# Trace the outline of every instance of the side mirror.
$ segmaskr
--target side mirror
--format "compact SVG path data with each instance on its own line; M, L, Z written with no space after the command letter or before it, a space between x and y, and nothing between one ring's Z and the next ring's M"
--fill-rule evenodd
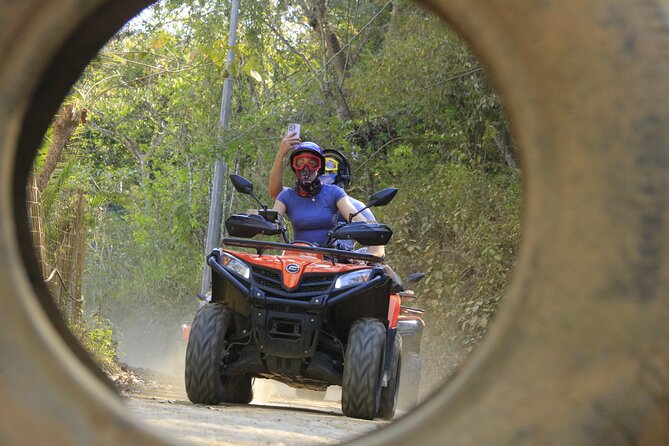
M253 183L242 176L235 174L230 175L230 179L235 189L242 194L251 195L260 206L263 210L267 210L267 206L262 203L253 193Z
M406 283L413 283L417 282L421 280L425 277L425 274L421 272L417 272L409 275L406 280Z
M240 175L233 174L230 175L230 179L235 189L239 192L243 194L252 194L253 188L253 183Z
M371 197L368 205L369 207L374 206L384 206L391 202L395 196L398 191L398 188L387 188L374 193Z

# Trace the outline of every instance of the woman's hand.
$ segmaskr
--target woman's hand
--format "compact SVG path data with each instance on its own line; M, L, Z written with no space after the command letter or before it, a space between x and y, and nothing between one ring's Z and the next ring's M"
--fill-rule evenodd
M294 132L285 135L282 139L280 144L278 152L276 156L282 160L299 145L301 141L296 132Z

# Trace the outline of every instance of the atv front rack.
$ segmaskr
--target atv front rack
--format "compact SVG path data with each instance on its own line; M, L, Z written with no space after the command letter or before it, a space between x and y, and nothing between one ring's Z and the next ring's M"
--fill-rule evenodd
M260 256L266 250L284 250L325 254L333 259L343 259L360 260L373 263L382 263L383 259L377 256L350 251L312 246L308 246L267 241L253 240L234 238L224 238L221 245L243 247L255 249Z

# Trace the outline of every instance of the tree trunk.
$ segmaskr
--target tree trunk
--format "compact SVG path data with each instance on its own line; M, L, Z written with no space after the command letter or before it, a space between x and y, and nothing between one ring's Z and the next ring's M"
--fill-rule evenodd
M49 148L45 162L39 172L37 179L37 187L40 192L44 190L50 179L60 159L62 152L78 125L85 120L85 113L75 108L73 104L64 105L56 118L53 127L53 135L51 144Z
M502 125L502 129L496 132L494 136L494 141L498 147L503 153L504 158L507 165L513 168L518 168L517 163L516 156L514 150L514 146L512 138L507 126L504 122Z
M327 59L333 65L335 76L331 91L337 110L338 117L343 120L351 120L352 116L343 91L343 85L348 73L346 55L342 50L338 37L331 29L327 20L327 8L325 0L309 0L303 6L306 15L313 30L321 39L325 47L325 51Z

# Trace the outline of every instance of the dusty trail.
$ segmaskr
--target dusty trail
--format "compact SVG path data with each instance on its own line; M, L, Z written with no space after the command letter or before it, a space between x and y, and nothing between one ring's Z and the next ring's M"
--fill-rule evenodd
M182 443L192 445L274 445L278 446L336 444L382 427L389 422L378 420L360 420L344 417L341 411L337 389L330 389L324 402L298 398L290 387L264 380L256 380L254 387L255 398L250 405L240 405L230 404L214 406L197 406L188 401L183 385L177 378L162 376L152 376L141 385L134 386L124 393L126 405L140 419L162 435Z

